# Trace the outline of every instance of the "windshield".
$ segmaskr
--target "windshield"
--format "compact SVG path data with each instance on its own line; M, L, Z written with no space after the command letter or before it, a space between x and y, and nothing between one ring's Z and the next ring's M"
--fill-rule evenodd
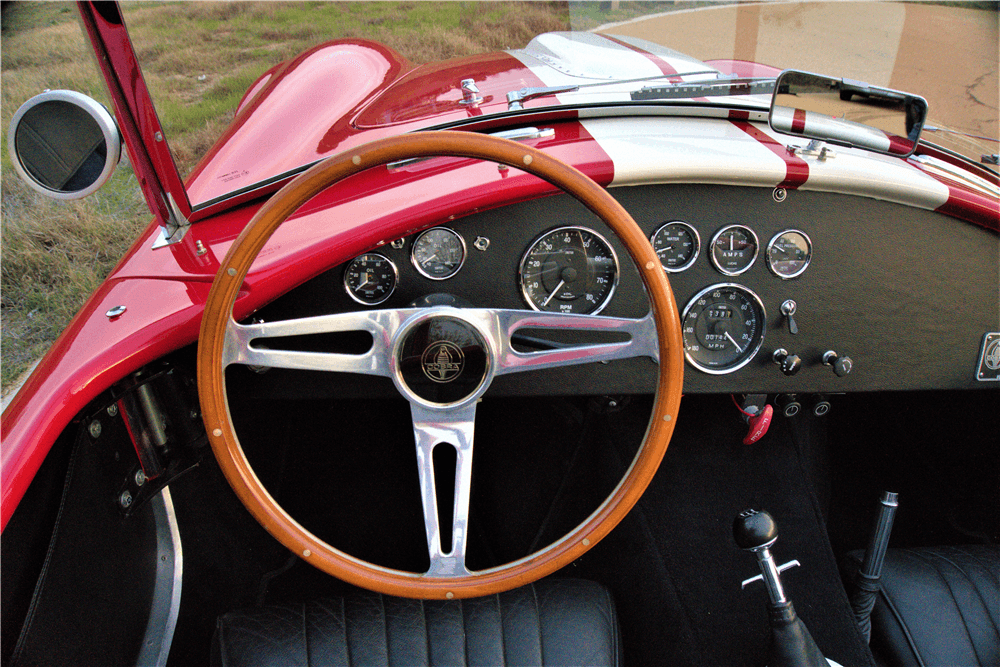
M998 151L998 17L996 3L769 3L730 5L702 2L438 3L138 3L124 4L126 19L151 92L194 206L218 202L293 173L364 138L364 130L386 128L396 132L448 126L514 111L507 94L524 89L537 93L523 108L587 105L766 105L770 91L760 88L738 98L695 88L687 95L635 95L642 87L717 80L721 76L764 76L791 67L919 94L928 100L930 112L924 138L976 160ZM401 56L396 69L349 65L357 76L396 82L375 93L350 89L350 82L334 78L325 85L302 83L311 110L323 105L329 113L314 117L285 90L268 101L252 99L267 83L243 96L259 77L281 75L273 67L322 42L340 38L371 39ZM462 79L477 75L480 104L462 107ZM568 44L537 36L556 31L584 31L591 34ZM597 35L609 35L613 52L591 47ZM289 118L313 124L289 133ZM212 149L212 141L226 132L229 145ZM337 62L337 54L322 51L313 57ZM391 52L374 52L373 58L392 59ZM262 122L245 121L252 110ZM507 51L502 59L485 54ZM606 85L621 78L633 83Z

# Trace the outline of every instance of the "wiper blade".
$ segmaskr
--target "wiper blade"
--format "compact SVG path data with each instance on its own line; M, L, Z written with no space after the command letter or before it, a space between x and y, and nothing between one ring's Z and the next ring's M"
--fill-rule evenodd
M561 86L543 87L527 87L514 91L509 91L506 95L509 111L522 110L524 102L537 98L569 92L576 92L582 89L604 86L617 85L643 81L658 80L669 77L687 76L713 74L718 74L717 70L703 70L705 71L686 72L682 74L662 75L629 79L614 79L586 84L569 84Z
M636 101L660 100L669 99L681 99L697 97L752 95L765 94L769 95L773 93L775 78L731 78L722 80L706 82L682 82L661 86L648 86L631 93L631 100Z

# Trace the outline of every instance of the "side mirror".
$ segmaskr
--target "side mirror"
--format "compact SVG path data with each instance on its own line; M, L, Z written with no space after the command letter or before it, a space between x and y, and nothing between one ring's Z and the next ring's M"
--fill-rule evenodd
M9 132L8 145L15 170L35 190L56 199L75 199L85 197L100 188L111 176L121 157L121 136L112 116L105 107L87 96L69 90L55 90L42 93L25 102L13 116Z
M854 147L905 158L914 152L927 115L927 102L922 97L846 79L839 79L793 70L785 70L778 76L768 118L769 126L775 131L795 136L802 136L844 146Z

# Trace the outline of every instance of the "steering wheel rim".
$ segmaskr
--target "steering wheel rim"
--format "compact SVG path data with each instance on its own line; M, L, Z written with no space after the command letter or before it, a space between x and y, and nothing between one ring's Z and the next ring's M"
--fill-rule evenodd
M412 134L382 139L326 159L294 179L266 202L231 246L213 282L203 314L197 356L197 376L203 418L210 443L221 470L243 504L259 523L286 547L317 568L350 583L385 594L422 599L453 599L499 593L538 580L575 560L608 534L636 503L652 479L665 452L676 421L683 383L683 351L678 310L665 274L646 237L622 206L590 178L554 157L515 142L474 133L445 131ZM465 157L506 164L540 177L577 199L604 221L622 241L639 272L649 300L656 333L659 368L655 400L646 434L628 471L603 504L572 531L541 550L519 560L486 570L441 576L394 570L363 561L339 550L322 541L288 515L263 486L245 456L231 420L225 384L225 366L230 363L234 329L233 308L240 289L254 260L273 233L293 212L319 192L355 173L401 160L430 156ZM411 399L416 430L417 407ZM456 308L444 314L462 314Z

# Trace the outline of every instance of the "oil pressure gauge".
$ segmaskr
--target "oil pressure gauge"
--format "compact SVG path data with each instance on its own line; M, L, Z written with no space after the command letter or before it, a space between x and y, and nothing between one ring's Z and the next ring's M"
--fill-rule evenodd
M682 316L682 335L686 358L689 363L703 372L711 374L723 374L733 372L749 363L760 349L764 339L766 320L764 306L757 295L745 287L729 283L710 285L696 294L685 306Z
M356 258L349 263L344 273L344 283L345 289L351 298L359 303L366 305L375 305L383 302L388 299L395 289L398 277L396 267L391 260L378 253L367 253Z
M790 279L801 275L810 264L812 253L812 245L810 239L804 232L794 229L789 229L778 233L772 238L767 247L766 258L767 264L772 273L783 279Z

